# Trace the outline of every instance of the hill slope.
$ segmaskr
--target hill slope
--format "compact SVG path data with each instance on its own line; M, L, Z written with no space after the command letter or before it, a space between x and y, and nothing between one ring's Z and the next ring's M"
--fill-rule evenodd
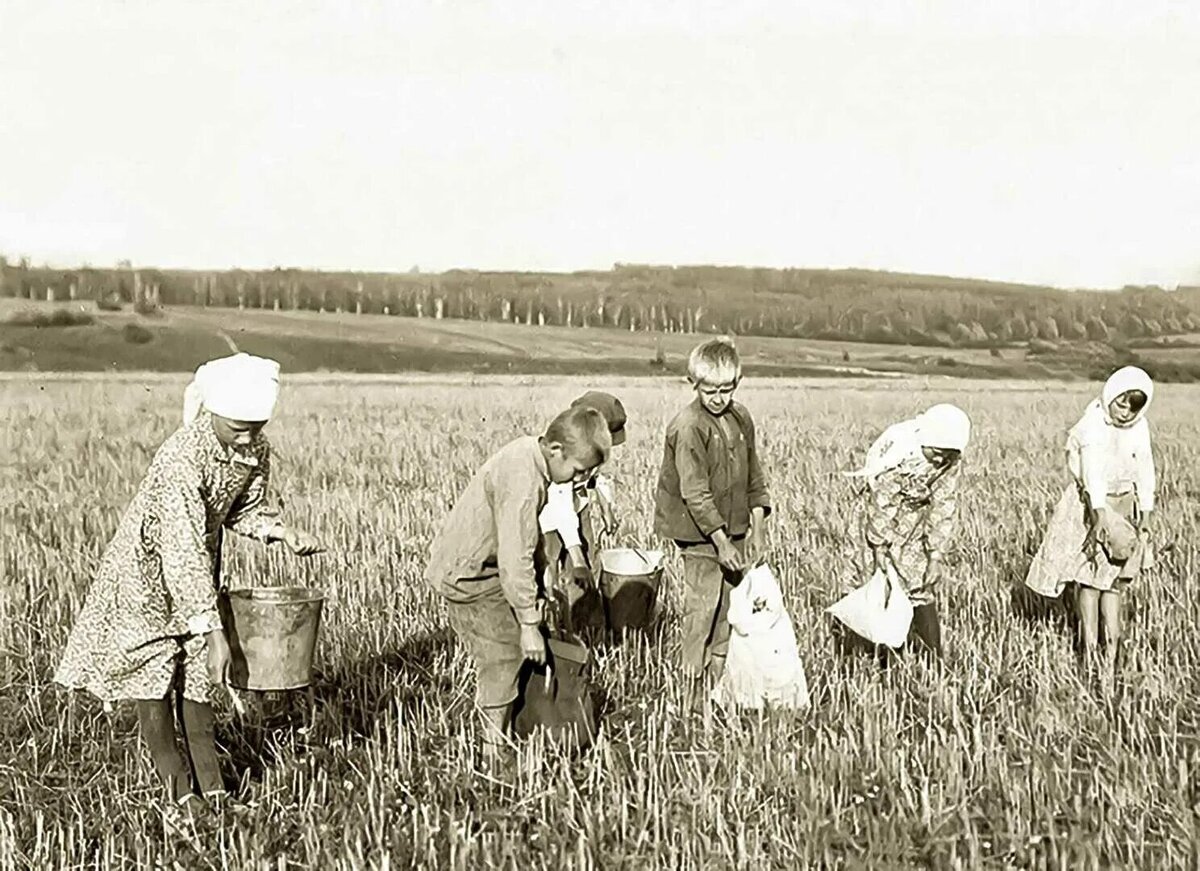
M577 327L602 326L650 332L716 332L946 347L982 347L1031 340L1135 340L1200 332L1200 289L1127 288L1119 292L1078 291L967 279L858 270L766 269L731 267L618 265L613 270L569 273L521 273L456 270L434 275L304 271L298 269L199 271L142 268L57 270L8 264L0 256L0 298L148 301L165 305L321 312L354 312Z
M68 307L0 299L0 370L73 371L191 371L200 363L234 348L277 358L288 371L406 372L458 372L683 374L688 351L704 336L696 334L635 332L595 327L528 326L483 321L171 306L156 317L96 310L90 303L71 303ZM743 335L736 340L749 373L784 375L884 375L892 373L1006 377L1091 377L1121 361L1111 348L1093 343L1016 345L1004 350L948 349ZM76 313L81 323L63 326L18 325L14 321L46 322L54 311ZM1160 369L1186 352L1158 348L1151 359Z

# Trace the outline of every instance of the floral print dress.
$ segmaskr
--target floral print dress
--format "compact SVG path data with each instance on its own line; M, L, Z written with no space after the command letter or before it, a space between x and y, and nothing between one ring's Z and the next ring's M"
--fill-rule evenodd
M906 460L899 466L882 473L868 482L858 509L857 523L868 546L889 545L906 592L914 605L930 604L934 598L934 590L924 584L924 576L931 554L945 554L956 528L957 502L960 464L956 463L946 469L939 469L919 455ZM868 571L872 563L870 553L858 546L853 555L861 570Z
M184 697L206 703L211 689L206 667L204 634L220 626L214 568L222 527L265 541L279 514L269 500L270 446L261 433L244 452L224 447L216 437L209 414L201 416L172 435L159 450L105 552L65 648L55 681L69 688L86 689L104 701L164 698L179 674Z

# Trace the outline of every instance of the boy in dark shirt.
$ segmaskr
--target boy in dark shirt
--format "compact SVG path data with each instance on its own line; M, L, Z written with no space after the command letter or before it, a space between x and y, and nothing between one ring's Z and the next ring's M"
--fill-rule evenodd
M741 378L740 360L732 343L725 338L704 342L691 352L688 365L689 378L697 394L695 400L675 416L668 426L656 497L655 531L659 536L674 540L679 549L684 565L683 669L695 681L694 692L702 692L702 677L713 681L723 672L730 630L727 620L730 590L740 581L743 571L762 555L764 521L771 511L764 476L757 456L753 421L747 409L732 399Z

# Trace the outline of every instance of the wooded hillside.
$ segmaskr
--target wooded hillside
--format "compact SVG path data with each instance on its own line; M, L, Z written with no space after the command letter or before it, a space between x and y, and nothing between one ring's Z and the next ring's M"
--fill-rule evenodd
M150 309L165 304L262 309L352 312L571 326L609 326L637 331L714 332L940 346L981 347L1034 339L1057 340L1128 341L1200 332L1200 286L1168 291L1155 287L1128 287L1119 292L1067 291L1044 287L861 270L770 269L702 266L671 267L618 264L612 270L561 274L452 271L439 274L324 272L289 269L207 272L131 268L57 270L0 260L0 296L45 300L86 299Z

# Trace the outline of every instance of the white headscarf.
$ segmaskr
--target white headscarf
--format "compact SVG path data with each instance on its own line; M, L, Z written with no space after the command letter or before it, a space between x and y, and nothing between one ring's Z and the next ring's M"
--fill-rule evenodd
M183 420L185 425L196 419L203 410L233 420L252 422L268 421L271 417L278 397L280 366L276 361L242 353L210 361L198 368L184 395Z
M1104 384L1099 401L1102 407L1104 417L1109 425L1127 428L1136 425L1146 414L1153 398L1154 386L1149 374L1137 366L1126 366L1113 373ZM1139 391L1145 395L1146 400L1142 407L1132 420L1124 424L1119 424L1112 420L1110 409L1112 402L1122 395L1132 391Z
M1138 367L1128 366L1114 372L1104 384L1100 397L1091 401L1078 421L1069 431L1066 447L1067 463L1071 476L1086 489L1091 507L1103 506L1114 486L1124 487L1131 482L1135 485L1139 504L1144 512L1154 510L1156 478L1151 447L1150 429L1146 414L1152 401L1154 385L1149 375ZM1130 422L1119 424L1112 419L1110 408L1112 401L1126 392L1137 390L1146 395L1146 402Z
M921 456L922 448L927 447L964 451L969 442L971 425L967 414L952 404L937 404L914 418L889 426L870 447L862 468L856 471L844 473L847 477L874 478L883 473L898 467L910 459Z

